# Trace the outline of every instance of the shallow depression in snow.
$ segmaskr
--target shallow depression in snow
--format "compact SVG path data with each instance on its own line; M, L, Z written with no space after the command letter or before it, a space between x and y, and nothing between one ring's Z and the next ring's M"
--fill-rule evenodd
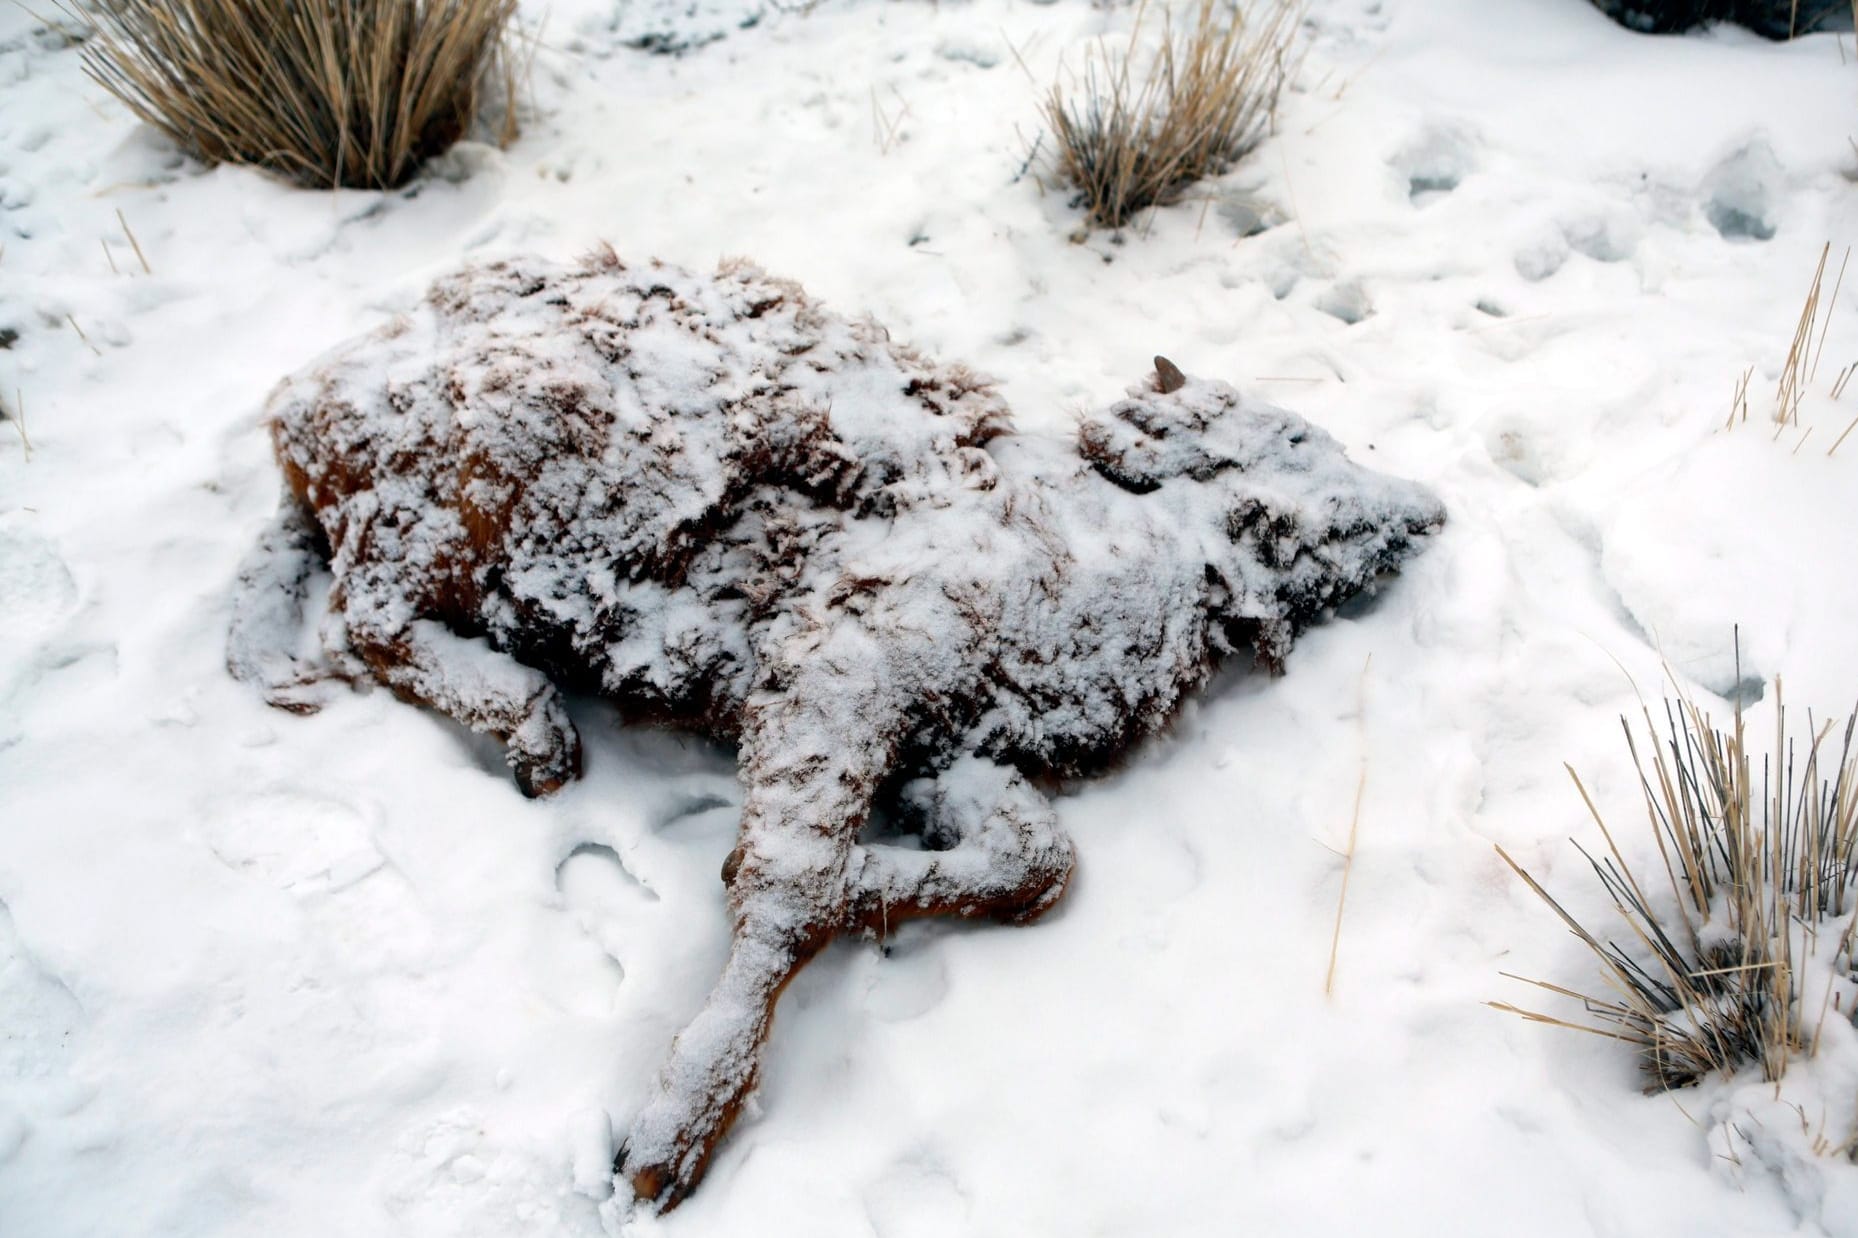
M22 640L51 634L77 605L77 587L70 571L52 543L23 525L0 514L0 636Z

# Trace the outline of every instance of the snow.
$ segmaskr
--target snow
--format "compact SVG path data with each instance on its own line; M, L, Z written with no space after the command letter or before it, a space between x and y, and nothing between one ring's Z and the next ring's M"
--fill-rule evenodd
M1850 1135L1855 1052L1845 1037L1791 1081L1645 1098L1622 1046L1521 1024L1479 1003L1529 999L1500 970L1579 984L1591 964L1490 849L1499 842L1579 915L1611 915L1568 837L1591 829L1560 764L1569 760L1640 857L1635 778L1614 720L1671 676L1700 699L1735 689L1731 627L1741 624L1744 675L1781 676L1793 710L1842 717L1858 694L1846 545L1858 511L1858 435L1825 454L1857 409L1824 393L1858 350L1848 281L1798 431L1763 423L1821 244L1855 239L1849 35L1774 45L1733 29L1648 41L1575 0L1317 0L1310 49L1276 135L1214 188L1124 237L1068 242L1077 215L1022 168L1040 84L1129 14L1082 4L841 2L763 19L679 58L624 46L655 10L564 0L547 9L525 137L507 152L468 144L402 194L301 194L245 170L188 166L85 81L74 53L17 7L0 11L0 320L0 398L23 407L33 453L0 427L0 1230L36 1235L787 1233L835 1235L1283 1232L1852 1233L1857 1169L1810 1153L1804 1126ZM718 873L743 807L729 754L679 735L619 727L606 705L573 698L587 775L550 802L522 800L494 747L386 693L333 692L315 717L274 711L222 665L235 575L278 497L261 414L272 385L336 343L388 321L459 264L533 252L564 262L600 243L700 272L741 254L848 314L867 312L930 357L995 375L1020 427L1060 433L1143 377L1154 354L1310 417L1364 464L1436 489L1451 521L1390 589L1306 633L1277 679L1233 670L1110 776L1067 787L1055 810L1079 857L1066 900L1032 929L921 923L822 954L782 998L761 1090L697 1193L665 1218L601 1216L615 1137L644 1106L666 1049L723 968L729 921ZM1322 990L1356 787L1366 777L1333 995ZM1754 366L1749 424L1722 430L1744 367Z

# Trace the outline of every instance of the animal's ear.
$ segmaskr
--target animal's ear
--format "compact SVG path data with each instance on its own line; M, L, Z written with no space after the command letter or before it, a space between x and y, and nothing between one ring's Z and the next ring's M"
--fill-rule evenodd
M1158 355L1151 383L1130 389L1127 398L1084 420L1080 428L1080 452L1104 475L1124 488L1140 493L1155 489L1169 478L1188 476L1203 480L1231 463L1210 432L1240 400L1237 392L1225 383L1189 380L1177 367Z

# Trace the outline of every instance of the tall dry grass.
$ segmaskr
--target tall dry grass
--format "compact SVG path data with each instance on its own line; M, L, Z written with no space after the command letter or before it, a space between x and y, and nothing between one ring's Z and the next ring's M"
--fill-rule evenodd
M1626 725L1626 737L1640 772L1642 798L1659 857L1643 874L1636 872L1577 775L1573 779L1606 844L1599 857L1581 849L1618 913L1610 927L1578 921L1500 847L1499 854L1595 957L1604 992L1589 993L1541 981L1528 982L1582 1003L1588 1023L1493 1002L1495 1007L1529 1019L1613 1037L1637 1048L1648 1091L1679 1087L1754 1064L1768 1081L1778 1080L1792 1058L1813 1052L1827 1019L1854 1017L1853 934L1858 921L1858 710L1847 719L1837 740L1831 723L1797 738L1788 736L1785 705L1777 702L1772 748L1758 753L1750 741L1739 702L1729 731L1717 730L1697 705L1667 702L1662 734L1647 709L1642 737Z
M1055 141L1054 165L1059 178L1077 190L1079 202L1094 225L1117 229L1146 207L1175 201L1190 184L1225 170L1255 147L1266 134L1284 84L1294 66L1292 51L1303 8L1302 0L1254 0L1242 6L1227 0L1197 0L1190 20L1179 27L1165 9L1159 50L1144 72L1135 70L1149 10L1139 8L1128 46L1118 54L1099 44L1087 57L1081 78L1060 77L1047 92L1041 108Z
M1788 429L1801 428L1800 407L1811 395L1852 250L1846 248L1829 297L1824 293L1823 278L1828 268L1830 242L1824 242L1776 386L1771 420L1776 440ZM1725 430L1748 422L1751 404L1749 390L1754 374L1754 366L1743 369L1734 389ZM1858 360L1839 368L1826 394L1832 403L1838 402L1854 376L1858 376ZM1858 426L1858 417L1851 419L1825 454L1831 458ZM1808 425L1792 449L1796 455L1815 427Z
M85 15L95 34L85 45L84 62L90 75L143 119L207 164L227 162L262 166L308 187L390 188L404 183L424 160L443 151L470 131L489 95L500 90L505 104L503 140L513 138L515 70L507 39L517 0L107 0Z

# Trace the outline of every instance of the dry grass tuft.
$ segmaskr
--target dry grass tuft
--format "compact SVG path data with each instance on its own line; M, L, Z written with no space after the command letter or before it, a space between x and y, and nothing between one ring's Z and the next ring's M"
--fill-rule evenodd
M1528 982L1580 1001L1593 1022L1578 1022L1498 1003L1492 1006L1530 1019L1614 1037L1638 1047L1648 1091L1681 1087L1757 1063L1768 1081L1778 1080L1792 1058L1813 1052L1829 1008L1852 1016L1854 897L1858 892L1858 710L1847 720L1835 764L1827 750L1831 724L1809 735L1802 752L1787 736L1784 705L1777 701L1773 752L1752 758L1739 703L1730 732L1718 731L1695 704L1666 702L1663 736L1645 710L1645 733L1652 745L1648 762L1630 725L1621 719L1641 777L1643 799L1666 881L1645 883L1633 871L1578 777L1569 770L1607 845L1600 859L1581 849L1614 903L1625 931L1619 938L1581 925L1500 847L1503 858L1596 956L1608 994L1598 997L1538 981Z
M209 165L224 162L263 166L308 187L390 188L406 182L421 163L468 134L491 88L500 87L507 102L503 140L513 137L514 68L506 37L518 0L113 0L98 7L84 55L87 72L139 116Z
M1078 191L1078 201L1094 225L1117 229L1146 207L1175 201L1189 184L1225 170L1262 141L1293 63L1290 55L1303 8L1302 0L1257 0L1242 8L1226 0L1197 0L1191 23L1179 31L1164 9L1162 42L1153 64L1139 78L1132 66L1145 24L1146 3L1138 11L1128 48L1116 55L1099 46L1087 59L1081 82L1055 82L1043 102L1043 114L1056 139L1053 159L1060 178Z
M1851 255L1849 246L1844 253L1830 297L1824 296L1823 281L1830 252L1830 243L1823 244L1776 387L1772 415L1776 438L1787 426L1799 427L1801 405L1815 381L1837 299ZM1753 373L1752 366L1740 375L1732 400L1732 407L1725 429L1748 420L1749 409L1748 388ZM1831 388L1830 399L1837 401L1858 362L1840 371Z
M1819 322L1823 277L1830 248L1829 242L1823 246L1776 391L1774 419L1778 425L1799 425L1799 405L1817 369L1831 317L1829 306L1823 323ZM1831 299L1834 303L1850 256L1849 247L1842 261ZM1814 342L1814 328L1817 324L1819 329L1816 346Z

